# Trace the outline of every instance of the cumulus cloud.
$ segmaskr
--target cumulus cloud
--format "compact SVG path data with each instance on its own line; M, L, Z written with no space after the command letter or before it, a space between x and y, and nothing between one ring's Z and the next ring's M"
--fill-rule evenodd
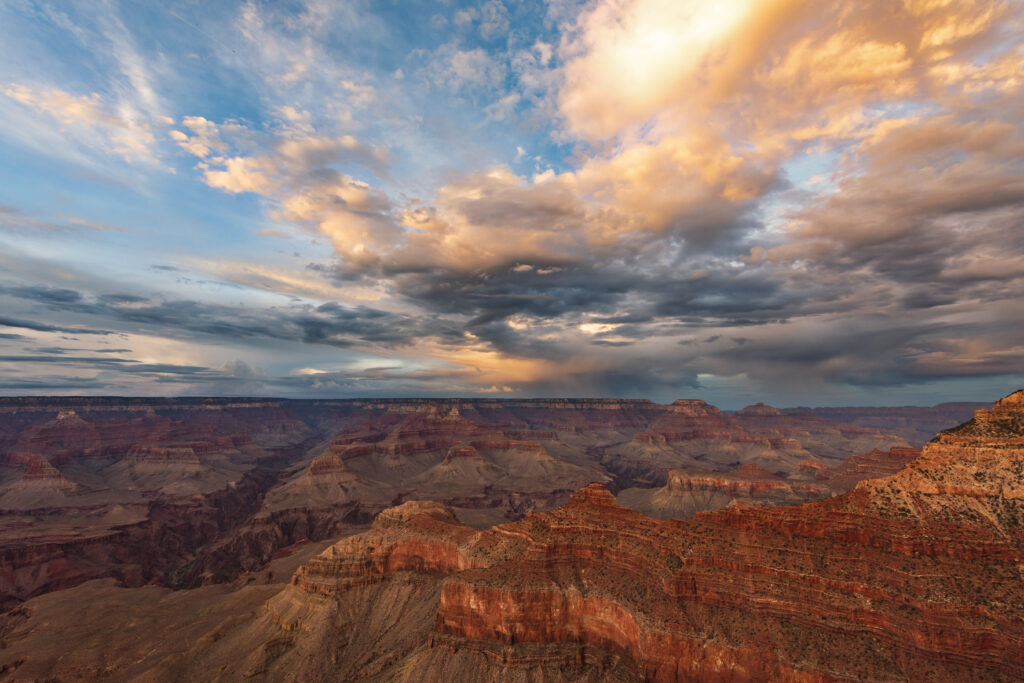
M200 116L185 116L181 124L191 132L187 133L180 130L174 129L169 132L169 136L178 143L181 148L193 155L202 158L208 157L211 153L224 152L228 147L220 137L219 127L215 123Z
M233 122L218 125L200 117L187 117L185 123L193 132L192 136L180 135L179 144L201 160L199 166L207 185L231 194L251 193L274 199L278 207L274 212L279 219L310 226L331 238L339 252L355 262L371 258L397 240L399 231L393 219L390 202L382 192L340 170L339 166L347 165L372 174L386 175L388 153L385 148L364 143L350 134L332 135L320 133L309 125L293 125L304 120L295 110L284 111L284 126L272 135L261 134ZM221 134L226 131L235 140L235 145L225 144ZM212 150L221 153L212 157Z

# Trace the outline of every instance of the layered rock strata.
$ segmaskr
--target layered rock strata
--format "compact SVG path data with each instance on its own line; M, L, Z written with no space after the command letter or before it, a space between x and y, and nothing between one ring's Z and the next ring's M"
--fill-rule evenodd
M419 615L430 614L431 626L375 664L376 675L407 679L412 662L430 662L435 671L480 673L498 665L511 676L543 675L555 680L623 673L647 680L1003 680L1024 678L1024 392L1002 400L964 426L943 433L904 469L891 477L864 481L842 496L800 505L757 509L732 507L685 521L656 521L616 504L614 497L598 484L582 489L566 506L483 532L462 526L443 507L402 507L383 516L370 533L341 542L298 571L290 588L268 603L271 623L301 633L324 612L344 611L401 586ZM293 639L288 651L306 648L302 636ZM282 656L289 667L301 660Z
M833 468L842 457L898 442L892 435L817 418L788 417L762 405L733 416L693 399L666 406L646 401L604 399L500 400L495 399L306 401L252 399L53 398L0 398L0 576L0 606L95 577L113 576L129 585L152 582L185 587L228 580L266 564L279 548L306 540L328 538L369 522L377 512L405 500L438 499L456 508L460 517L482 527L564 503L573 491L590 482L604 482L616 488L665 485L672 470L684 467L714 473L753 463L773 473L789 473L806 461Z
M802 461L796 469L781 476L750 463L725 473L685 470L671 470L666 486L658 488L631 488L621 491L616 498L620 504L659 519L686 519L700 513L732 506L752 507L796 504L826 498L849 491L860 481L894 474L921 454L921 449L894 447L888 451L874 450L866 454L851 456L835 468L813 461Z

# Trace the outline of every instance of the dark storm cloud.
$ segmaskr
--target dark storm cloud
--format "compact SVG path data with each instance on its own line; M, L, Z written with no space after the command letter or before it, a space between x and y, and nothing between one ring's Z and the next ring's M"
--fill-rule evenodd
M876 360L887 355L894 349L903 349L915 339L925 334L938 332L940 328L909 326L898 327L880 326L871 329L857 330L846 324L836 323L830 330L818 330L816 334L801 338L782 337L768 340L748 340L745 344L727 347L714 352L715 357L745 364L769 364L811 367L839 358L846 357L864 360Z
M110 304L122 304L141 303L146 301L146 298L137 295L121 293L115 294L99 294L98 299L103 302Z
M1024 214L1024 137L1012 106L1007 112L994 108L964 111L960 116L936 116L917 126L902 126L865 144L858 159L862 169L842 180L834 192L805 204L791 214L793 230L790 243L776 250L783 258L807 258L820 274L868 271L891 282L931 289L934 299L964 299L961 287L970 282L1004 281L1024 275L1024 243L1018 237ZM929 304L928 298L918 293L908 298L908 305Z
M4 316L0 316L0 326L31 330L41 332L60 332L78 334L103 335L110 335L115 333L107 330L90 329L86 328L64 327L22 319L11 318Z
M134 360L103 357L66 355L46 355L37 353L18 355L0 355L0 363L10 363L18 366L42 364L56 365L102 371L108 379L118 374L129 376L145 376L152 381L188 383L198 381L229 381L235 379L247 379L263 376L252 372L239 376L237 365L219 369L196 365L185 365L166 363L145 363ZM97 379L69 378L65 381L51 377L44 380L22 378L0 383L0 388L37 388L41 386L57 388L80 388L94 385Z
M633 345L636 342L628 341L610 341L602 339L596 339L591 341L590 340L590 344L600 346L618 347L629 346Z
M518 389L525 395L544 397L577 396L607 396L629 398L647 398L653 396L678 396L687 389L699 389L701 385L695 372L662 357L654 358L634 357L614 367L599 368L582 373L569 373L555 377L526 383Z
M468 272L436 268L413 273L405 272L394 276L397 293L428 309L448 313L471 313L483 323L516 314L527 314L542 317L556 317L567 311L609 306L630 290L633 280L628 274L610 270L601 272L589 264L531 266L530 270L515 270L519 264L504 265L490 269Z
M55 355L28 354L24 355L0 355L0 362L21 363L48 363L71 364L82 364L97 367L111 366L116 367L122 364L138 362L132 360L103 357L79 356L70 356L61 354Z
M935 291L935 289L930 287L922 287L910 291L901 297L900 304L905 307L913 309L924 308L932 308L952 304L958 301L957 292L949 290L943 291Z
M715 348L706 355L713 367L728 368L733 371L769 373L779 378L805 379L810 378L856 386L895 386L949 379L993 377L1024 374L1024 354L1013 348L1020 325L1015 321L956 324L936 322L927 317L917 320L910 317L900 325L886 319L856 320L838 319L811 327L800 327L791 335L777 335L759 338L746 338L742 345Z
M15 392L32 392L61 393L66 391L85 390L100 390L107 386L103 381L84 379L66 379L54 376L43 379L23 379L15 380L0 378L0 390Z
M166 374L191 376L198 375L207 375L213 372L210 368L202 366L179 365L154 363L149 364L143 363L133 365L129 365L119 368L121 372L129 373L144 374L150 373L155 374Z
M7 294L43 305L53 310L79 315L90 315L111 322L116 321L124 331L177 336L206 335L232 340L247 339L271 339L327 345L346 348L361 344L400 347L426 335L457 337L456 330L445 322L430 318L399 315L365 306L348 307L331 302L314 307L307 305L279 308L241 308L185 300L169 301L153 301L133 295L107 294L91 297L72 290L55 290L39 287L20 287L7 290ZM32 323L28 321L0 318L0 324L36 330L91 333L87 330Z
M49 355L88 352L86 353L96 353L113 354L130 353L131 349L122 348L108 349L84 349L56 346L50 347L25 347L24 350L31 353Z
M678 270L664 268L632 268L620 263L597 262L568 265L544 265L518 271L515 264L480 271L468 272L437 268L395 276L396 291L418 306L443 313L457 313L471 315L470 328L506 320L516 314L548 319L581 313L591 314L594 322L614 324L644 324L659 320L679 320L689 322L712 317L716 323L747 324L776 320L796 311L801 299L799 294L785 290L781 282L771 279L769 273L706 272L694 277L692 266ZM628 298L632 298L628 310L621 308Z
M7 293L20 298L37 301L44 304L49 303L61 304L78 302L81 298L80 293L74 290L59 288L39 286L21 286L7 289Z

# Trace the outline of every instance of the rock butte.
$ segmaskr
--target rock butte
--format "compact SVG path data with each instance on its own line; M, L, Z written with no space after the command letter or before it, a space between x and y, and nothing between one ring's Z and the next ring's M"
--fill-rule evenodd
M148 679L202 678L228 670L248 679L498 680L1018 680L1024 677L1024 394L1018 391L959 427L941 433L912 461L892 476L861 481L848 493L824 500L776 507L730 507L683 520L658 521L619 505L605 486L583 486L563 506L483 530L464 525L449 505L412 500L381 512L368 532L341 540L299 566L289 584L247 615L214 624L184 652L119 650L125 639L150 633L140 626L101 652ZM53 594L30 601L6 623L0 665L24 678L81 678L93 673L74 652L59 661L38 651L74 627L75 619L53 619L61 601ZM734 482L772 481L771 474L749 467L731 475ZM877 455L862 459L869 470Z

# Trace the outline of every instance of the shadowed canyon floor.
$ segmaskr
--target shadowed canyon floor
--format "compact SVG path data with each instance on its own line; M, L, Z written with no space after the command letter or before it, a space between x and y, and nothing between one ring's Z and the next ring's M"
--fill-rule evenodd
M12 609L0 619L0 677L12 680L180 679L327 680L747 680L751 678L806 680L1000 680L1024 677L1024 394L1017 393L925 446L923 453L878 430L755 406L732 416L696 400L661 406L645 402L497 401L312 402L134 401L14 408L4 422L4 584ZM609 490L625 484L619 500L673 521L659 521L618 504ZM799 505L766 507L847 492L841 496ZM305 539L348 536L326 547ZM204 587L178 591L147 583Z

